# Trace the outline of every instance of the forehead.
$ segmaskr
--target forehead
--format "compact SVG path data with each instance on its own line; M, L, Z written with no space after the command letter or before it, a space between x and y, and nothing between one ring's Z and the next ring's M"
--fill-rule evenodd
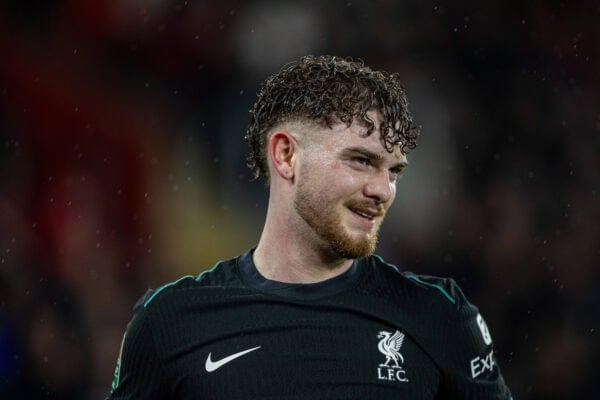
M373 120L375 127L371 133L367 136L368 127L356 119L348 126L342 122L334 124L331 129L325 128L317 134L315 139L320 142L324 149L336 153L352 148L362 148L380 156L381 159L387 159L391 162L399 162L406 163L406 156L400 149L400 145L395 145L391 153L387 150L382 142L381 135L379 128L381 121L379 114L371 111L368 116Z

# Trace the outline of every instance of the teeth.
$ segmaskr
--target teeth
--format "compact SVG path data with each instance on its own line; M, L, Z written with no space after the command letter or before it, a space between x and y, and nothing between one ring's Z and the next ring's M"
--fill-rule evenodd
M359 215L364 217L368 219L372 219L372 216L363 212L362 212L358 210L352 210Z

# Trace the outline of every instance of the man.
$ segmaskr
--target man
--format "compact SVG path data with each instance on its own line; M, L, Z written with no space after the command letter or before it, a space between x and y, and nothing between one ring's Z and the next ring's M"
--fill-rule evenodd
M147 293L138 303L123 341L110 399L511 399L493 355L491 338L484 321L452 280L403 273L372 254L376 246L379 227L395 196L397 180L407 164L406 153L415 147L418 131L413 125L404 93L395 74L374 71L359 62L331 57L306 57L287 66L266 81L258 95L246 137L250 145L249 164L257 176L267 179L270 195L265 225L257 247L234 259L220 262L197 277L189 276Z

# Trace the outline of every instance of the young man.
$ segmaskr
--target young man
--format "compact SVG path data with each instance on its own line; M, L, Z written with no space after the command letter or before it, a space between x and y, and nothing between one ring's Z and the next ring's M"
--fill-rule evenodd
M134 316L127 328L109 399L491 399L511 399L495 360L489 331L476 308L468 302L452 280L403 273L374 254L379 227L396 194L396 181L407 164L406 153L415 147L418 131L414 126L397 75L374 71L359 62L330 57L306 57L284 68L264 83L252 112L252 120L246 136L250 146L249 164L257 176L266 178L271 192L265 226L257 247L236 258L218 263L211 269L195 277L189 276L147 293L136 305Z

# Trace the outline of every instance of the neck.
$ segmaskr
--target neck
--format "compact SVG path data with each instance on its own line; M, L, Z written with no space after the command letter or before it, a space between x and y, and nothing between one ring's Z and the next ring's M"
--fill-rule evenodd
M302 219L280 211L270 196L265 225L258 244L254 252L253 259L257 269L265 278L276 281L292 283L314 283L335 277L345 272L351 267L353 260L340 257L327 250L322 241Z

